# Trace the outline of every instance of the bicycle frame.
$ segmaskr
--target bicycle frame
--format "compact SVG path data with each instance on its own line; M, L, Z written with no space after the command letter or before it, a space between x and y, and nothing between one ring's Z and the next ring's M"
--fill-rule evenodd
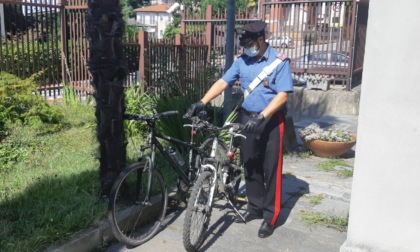
M210 158L213 159L213 162L202 165L201 168L203 170L211 170L213 173L213 177L211 182L211 186L209 196L206 207L210 208L212 206L216 185L218 185L223 193L225 193L225 186L228 185L233 186L236 182L241 176L241 175L236 176L229 184L226 184L223 178L223 175L220 170L224 164L221 163L215 159L216 152L218 144L218 137L216 136L213 140L212 149ZM244 135L234 132L233 127L229 128L230 140L228 148L228 153L225 154L232 159L228 162L231 162L234 157L232 156L234 147L233 146L233 139L236 137L245 137ZM232 206L235 211L239 214L237 210L229 200L228 201ZM217 183L218 175L219 175L222 183ZM235 165L230 163L225 165L235 166ZM225 127L229 126L234 124L227 124ZM239 127L241 126L236 126Z
M139 161L141 161L143 157L145 157L144 151L151 148L151 162L150 169L154 169L155 165L155 161L156 149L157 148L167 161L168 160L172 168L178 173L186 185L192 186L193 182L188 176L180 165L172 159L170 155L166 152L164 147L161 143L159 139L165 140L178 146L186 147L189 151L188 169L191 171L193 167L193 153L194 151L199 154L204 154L204 151L194 144L193 139L194 134L192 133L191 139L190 143L171 137L160 132L155 129L155 121L148 121L148 125L150 130L148 137L148 144L140 146L140 152ZM193 125L183 125L186 126L191 126L191 132L195 130Z

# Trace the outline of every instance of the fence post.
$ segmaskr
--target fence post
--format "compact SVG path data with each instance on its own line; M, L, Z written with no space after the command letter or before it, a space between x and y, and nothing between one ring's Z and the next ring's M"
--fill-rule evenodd
M259 14L258 19L259 19L264 21L266 17L265 18L266 11L264 7L263 9L264 3L265 5L266 0L260 0L259 3L260 1L260 6L258 7L260 11L259 10L258 16Z
M184 34L186 33L185 28L186 24L185 26L185 20L184 22L185 18L185 14L184 12L183 17L181 21L180 34Z
M209 62L210 62L211 52L211 48L212 24L211 20L212 18L212 5L207 5L206 12L206 40L205 42L208 47L207 60Z
M146 54L148 52L147 50L149 46L148 41L148 33L144 31L139 31L138 34L138 39L140 47L139 68L139 80L140 82L145 81L146 85L150 84L149 81L149 76L147 60L148 58ZM141 93L145 91L145 85L141 85L142 91L141 89Z
M182 34L175 34L175 45L177 46L181 46L182 40Z
M61 2L60 7L60 12L61 32L61 60L62 70L61 72L62 76L62 80L63 88L66 83L67 81L67 59L68 55L67 48L67 37L66 26L67 22L66 15L66 11L65 6L69 3L65 0ZM71 81L70 77L68 81ZM91 86L90 84L89 82L89 86ZM70 84L73 85L73 83Z
M186 79L186 61L185 46L183 36L185 34L176 34L175 37L175 47L178 51L178 57L177 61L179 77L180 81L182 84L182 88L187 91L186 84L187 86Z

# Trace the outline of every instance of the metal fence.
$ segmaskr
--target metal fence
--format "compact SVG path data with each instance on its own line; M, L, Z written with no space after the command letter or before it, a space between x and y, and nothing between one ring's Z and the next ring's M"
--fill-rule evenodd
M26 78L37 72L41 71L38 81L40 94L47 98L53 98L61 95L63 83L69 83L80 98L92 93L91 76L88 69L89 51L86 29L87 0L69 0L65 2L56 0L30 0L23 2L4 0L0 0L0 31L2 35L0 42L1 51L0 70L14 74L21 78ZM171 92L177 93L191 91L202 93L208 87L203 77L208 65L205 57L208 53L208 48L202 43L197 43L200 39L182 37L176 45L174 40L158 40L148 39L143 31L133 37L126 37L123 50L128 64L128 74L125 80L125 86L145 80L144 89L158 93Z
M368 1L345 0L337 1L326 0L322 1L289 1L271 2L260 0L260 6L249 11L236 13L236 25L241 25L254 20L264 20L268 23L269 33L267 40L271 45L284 52L292 59L292 70L294 74L308 78L316 74L327 77L327 81L334 85L340 85L349 90L360 81L362 72L367 19ZM71 0L65 1L51 0L30 0L24 1L0 0L0 31L2 35L0 42L0 70L15 74L23 79L39 71L40 93L47 97L60 95L62 83L71 83L78 94L83 95L92 91L90 84L91 77L87 65L89 57L89 48L85 28L86 24L87 0ZM126 84L145 80L144 88L158 92L188 92L192 90L202 93L212 82L215 78L223 73L225 62L226 20L227 16L225 11L213 10L210 5L205 12L185 10L181 26L181 35L174 40L149 40L144 32L126 41L123 50L126 54L129 68ZM241 53L237 36L235 38L234 52ZM327 53L324 60L322 53Z
M1 49L0 54L0 71L4 71L18 76L25 79L35 73L39 74L37 79L42 85L57 84L62 81L61 62L61 19L62 7L57 0L34 2L6 1L0 0L0 31L1 35L0 44Z
M255 20L264 20L268 25L267 42L273 47L289 56L292 63L292 71L295 75L296 79L311 82L325 82L334 87L344 88L348 90L361 83L361 75L363 68L363 58L367 19L368 1L345 0L303 1L288 0L282 1L268 1L260 0L261 4L257 12L236 13L235 25L239 26ZM225 67L226 13L214 10L209 5L205 13L201 13L196 9L193 13L185 12L181 29L182 33L188 36L200 38L209 48L208 58L212 65L219 69L220 75ZM235 33L234 52L241 53L238 38Z

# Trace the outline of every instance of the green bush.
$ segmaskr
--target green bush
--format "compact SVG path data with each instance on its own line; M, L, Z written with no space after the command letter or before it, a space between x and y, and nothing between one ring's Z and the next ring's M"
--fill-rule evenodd
M62 124L61 123L64 117L62 110L58 107L51 107L40 95L35 95L36 91L36 82L33 80L39 76L36 74L27 79L23 80L11 74L0 72L0 140L6 136L8 125L17 124L29 125L39 130L39 133L44 133L53 132L61 128Z
M132 85L125 91L125 98L126 114L136 114L151 115L155 113L156 103L155 97L147 93L141 93L142 85L136 86L138 85ZM134 136L140 133L143 135L147 132L147 127L145 124L138 121L126 120L125 125L126 136L129 137Z

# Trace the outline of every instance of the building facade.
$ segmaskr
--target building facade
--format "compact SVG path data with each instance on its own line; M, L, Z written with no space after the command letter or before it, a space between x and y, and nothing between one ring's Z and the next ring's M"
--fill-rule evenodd
M164 37L164 33L167 26L172 22L173 18L172 14L167 12L171 5L172 4L160 4L158 5L154 5L135 9L134 11L136 14L136 25L143 28L148 33L150 38L162 39Z

